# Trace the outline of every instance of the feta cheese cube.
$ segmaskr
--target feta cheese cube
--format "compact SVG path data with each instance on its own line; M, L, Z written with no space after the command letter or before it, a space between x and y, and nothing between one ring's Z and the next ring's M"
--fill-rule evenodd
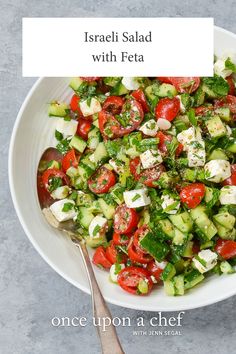
M167 130L171 128L171 124L168 120L163 118L159 118L157 121L157 125L159 129L160 128L162 130Z
M97 215L91 222L88 229L90 237L93 238L98 238L101 234L102 231L103 233L106 231L107 223L107 219L99 215Z
M109 163L114 170L115 172L119 174L124 172L124 165L121 161L112 159L111 160L110 158Z
M214 67L214 72L215 74L224 78L225 78L231 75L232 73L232 71L228 69L225 68L225 60L221 59L219 59L215 62Z
M121 83L122 81L122 83L128 91L129 90L137 90L139 88L140 84L138 82L136 77L123 77Z
M187 151L188 165L190 167L195 167L204 166L205 164L206 157L205 144L203 140L200 142L192 142L189 146Z
M194 127L190 127L189 129L183 131L177 135L177 140L183 145L184 149L184 151L187 151L188 147L190 143L196 141L196 131Z
M163 209L164 212L170 214L176 214L178 210L180 207L180 203L174 199L174 198L167 194L166 195L162 195L161 198L163 201L161 205Z
M145 206L150 204L151 202L150 198L147 193L148 193L147 189L139 189L135 190L126 191L123 193L124 201L128 208L137 208Z
M50 209L52 213L59 222L61 222L69 220L74 218L75 216L76 218L77 213L74 208L75 203L74 201L67 198L66 198L53 203L50 207ZM73 204L73 207L67 211L62 211L63 208L65 204Z
M63 199L67 197L69 193L70 189L66 184L65 186L61 186L55 189L51 194L52 198L55 199Z
M140 155L140 158L142 166L144 169L151 168L161 163L162 163L163 160L160 152L156 150L151 149L146 151Z
M219 199L221 204L223 205L232 204L236 204L236 186L232 186L234 185L230 186L224 186L222 189L221 187Z
M210 181L212 182L219 183L231 176L231 171L230 164L228 161L224 160L212 160L208 162L207 162L204 168L205 172L205 178Z
M86 100L80 101L79 104L81 111L84 117L86 117L94 114L100 112L102 108L100 102L95 98L93 96L90 102L90 103Z
M68 121L67 121L62 118L58 118L58 120L56 124L56 130L63 134L65 136L63 137L73 136L76 134L78 123L77 121L72 119Z
M143 124L143 125L138 129L144 133L142 134L146 134L144 135L155 137L157 133L158 129L157 121L153 120L155 119L150 119L150 120Z
M117 278L120 271L125 268L125 264L121 264L115 263L117 264L113 264L110 269L110 278L112 282L117 283Z
M217 259L218 257L216 253L211 251L212 250L203 250L199 252L198 255L193 258L193 262L196 268L200 273L204 273L212 269L217 263Z

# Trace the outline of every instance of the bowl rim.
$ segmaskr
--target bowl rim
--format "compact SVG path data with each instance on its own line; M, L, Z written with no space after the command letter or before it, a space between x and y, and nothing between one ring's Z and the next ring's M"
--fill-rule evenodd
M20 122L23 114L33 94L34 94L38 87L45 78L41 77L42 78L38 78L29 91L21 106L14 124L10 140L8 155L8 176L10 191L11 196L16 214L25 233L32 244L36 250L39 254L50 267L66 280L77 288L88 294L91 294L90 288L82 285L77 282L66 274L53 263L50 258L46 256L31 234L28 227L21 212L21 208L17 200L16 194L17 194L14 183L13 166L13 154L14 150L15 140ZM136 302L128 302L124 301L120 302L109 296L104 296L105 300L111 304L119 306L136 310L149 311L164 311L169 312L187 310L198 308L213 304L224 300L236 294L236 288L235 288L225 294L223 293L217 296L212 300L206 297L206 299L201 301L196 305L190 305L172 306L171 310L167 307L163 306L158 307L158 310L151 304L148 309L144 309L140 308ZM236 39L236 34L218 26L214 26L214 34L215 31L223 33Z

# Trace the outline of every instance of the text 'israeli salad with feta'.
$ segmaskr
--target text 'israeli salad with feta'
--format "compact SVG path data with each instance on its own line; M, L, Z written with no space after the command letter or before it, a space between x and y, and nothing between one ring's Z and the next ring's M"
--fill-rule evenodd
M76 77L71 80L70 86L73 91L70 104L54 101L49 105L49 119L57 119L55 135L58 153L40 166L39 173L41 192L51 196L51 211L59 222L73 219L77 226L78 234L82 236L88 245L94 248L93 263L103 269L110 271L110 281L119 285L124 290L135 295L145 295L150 293L156 283L163 283L167 295L181 295L201 282L210 274L233 274L236 261L236 160L236 94L234 74L236 67L231 58L215 59L215 77L160 77L156 78L134 77Z

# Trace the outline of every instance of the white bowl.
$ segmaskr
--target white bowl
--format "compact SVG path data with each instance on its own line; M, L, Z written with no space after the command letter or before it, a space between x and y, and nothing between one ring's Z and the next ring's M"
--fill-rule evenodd
M17 214L26 234L39 253L52 268L68 281L89 294L89 286L81 257L78 250L66 237L49 226L42 215L39 206L36 189L36 172L39 159L44 149L52 144L54 132L54 119L47 116L47 103L54 99L69 101L72 92L68 87L69 78L40 78L30 91L23 104L16 120L10 144L9 159L9 178L12 197ZM181 297L169 297L164 294L163 288L159 287L147 297L140 297L131 295L125 292L119 287L109 282L107 273L96 268L95 273L101 289L106 300L111 303L125 307L148 311L175 311L195 308L211 304L229 297L236 293L236 274L228 276L210 277L201 284ZM218 56L236 51L236 35L217 27L215 27L215 52Z

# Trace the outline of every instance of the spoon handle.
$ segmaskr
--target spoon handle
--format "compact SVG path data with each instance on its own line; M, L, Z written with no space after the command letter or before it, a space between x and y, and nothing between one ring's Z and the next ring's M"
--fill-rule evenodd
M98 285L96 280L92 266L87 249L86 245L82 243L77 243L81 253L85 266L89 281L91 290L93 308L93 312L96 323L99 323L99 318L103 319L104 318L109 318L110 325L106 327L106 331L102 330L102 326L96 326L98 333L101 342L102 350L102 354L125 354L122 348L116 332L115 328L112 323L112 316L105 302Z

